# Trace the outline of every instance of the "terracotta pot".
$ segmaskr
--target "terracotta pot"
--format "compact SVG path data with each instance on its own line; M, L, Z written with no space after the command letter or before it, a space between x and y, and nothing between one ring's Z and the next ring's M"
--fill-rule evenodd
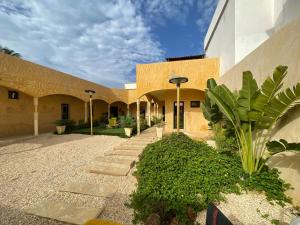
M64 133L66 128L65 124L64 126L56 126L57 134L59 134L59 135Z
M134 129L130 128L124 128L126 136L131 137L132 131Z
M157 137L161 139L163 135L163 127L156 127L156 131Z

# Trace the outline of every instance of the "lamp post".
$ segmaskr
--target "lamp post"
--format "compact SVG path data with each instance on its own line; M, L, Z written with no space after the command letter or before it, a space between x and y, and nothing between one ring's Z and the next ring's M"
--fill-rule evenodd
M177 134L179 134L179 120L180 122L179 118L180 114L179 112L180 108L180 87L181 83L185 83L188 82L188 78L187 77L177 76L174 75L170 77L169 82L170 83L176 84L177 92L177 116L176 120L177 119L176 123L177 127L176 126L177 130Z
M93 117L92 113L93 115L92 110L92 98L93 94L97 93L93 90L85 90L86 93L89 94L90 110L90 119L91 131L91 135L93 135Z

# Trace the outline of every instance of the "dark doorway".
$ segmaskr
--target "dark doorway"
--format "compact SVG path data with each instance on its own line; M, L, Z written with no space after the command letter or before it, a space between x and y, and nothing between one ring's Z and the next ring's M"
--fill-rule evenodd
M118 118L118 107L116 106L111 106L110 109L110 113L111 119L113 117Z
M180 129L184 129L184 102L182 101L180 101L179 119L179 127ZM173 113L174 111L173 118L174 118L173 121L174 126L172 127L175 129L177 129L177 102L174 102L174 106L173 109L174 107Z
M64 120L68 120L69 118L69 104L61 104L61 119Z

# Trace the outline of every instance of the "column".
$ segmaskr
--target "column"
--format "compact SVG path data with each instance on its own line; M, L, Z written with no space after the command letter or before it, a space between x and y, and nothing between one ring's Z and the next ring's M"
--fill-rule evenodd
M108 119L110 119L110 104L108 104L108 110L107 108L108 112Z
M156 107L157 107L156 111L157 113L157 117L159 117L159 105L160 104L156 103Z
M151 125L151 102L149 101L147 101L147 121L149 128Z
M34 97L34 135L37 136L38 136L39 133L38 128L38 97Z
M130 106L131 105L127 104L127 115L129 118L130 114Z
M137 122L137 135L140 135L140 99L137 99L137 104L136 102L137 106L137 116L136 114Z
M91 135L93 135L93 112L92 108L93 110L92 103L92 98L90 95L90 122L91 130L90 128L91 132Z
M153 106L153 114L156 118L157 113L156 115L156 103L154 103Z
M84 123L87 123L88 121L88 103L86 102L84 102Z

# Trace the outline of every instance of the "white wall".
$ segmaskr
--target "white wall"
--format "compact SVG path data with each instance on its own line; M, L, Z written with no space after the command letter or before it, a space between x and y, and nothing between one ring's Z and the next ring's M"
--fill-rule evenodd
M211 28L211 32L212 38L209 43L209 34L206 38L205 48L207 48L206 53L207 57L219 57L223 60L220 60L220 74L222 74L230 68L235 62L235 13L234 15L235 7L235 1L226 1L221 0L218 4L216 11L220 14L224 6L226 6L224 14L221 16L213 34L213 28ZM216 23L220 16L216 13L213 19ZM227 2L227 6L226 3Z
M239 62L264 42L278 30L292 20L300 16L300 0L219 0L216 10L204 41L205 48L207 57L220 57L220 74L222 75Z
M267 31L273 27L273 0L236 0L235 3L235 64L237 63L256 48L262 43L270 37Z

